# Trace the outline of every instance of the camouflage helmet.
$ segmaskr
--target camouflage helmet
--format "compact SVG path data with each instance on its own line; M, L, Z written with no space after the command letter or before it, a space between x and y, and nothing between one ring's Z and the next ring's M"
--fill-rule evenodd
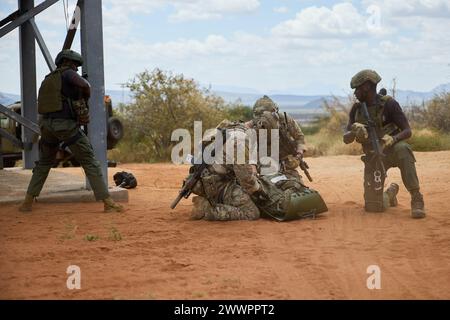
M62 64L63 59L65 59L73 61L79 66L82 66L83 64L83 57L78 53L72 50L68 49L64 49L59 53L58 54L55 59L55 63L58 67L59 66Z
M278 111L278 108L274 101L266 95L264 95L264 96L256 101L253 108L253 112L254 116L259 116L264 112L274 112Z
M373 70L367 69L366 69L359 72L352 77L350 85L352 89L354 89L358 87L367 81L371 81L372 83L377 84L381 81L381 78L377 72Z

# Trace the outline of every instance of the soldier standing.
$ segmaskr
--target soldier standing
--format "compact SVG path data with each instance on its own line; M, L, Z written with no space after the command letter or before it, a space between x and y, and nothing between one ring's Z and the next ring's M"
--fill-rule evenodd
M411 214L413 218L425 218L424 201L420 189L413 152L409 144L405 140L411 137L412 132L409 123L398 102L390 96L377 94L376 88L381 78L374 70L361 70L351 80L351 88L355 89L354 93L359 102L355 103L350 111L347 131L343 136L344 143L349 144L355 140L362 144L365 156L361 157L365 164L364 177L364 188L365 210L371 212L382 212L389 206L397 206L396 196L400 187L396 184L392 184L383 194L384 176L375 174L376 170L371 156L374 152L368 135L367 127L368 123L361 109L361 103L366 103L369 115L376 126L377 139L381 145L385 155L383 162L386 170L391 167L399 167L403 183L411 195Z
M87 102L90 96L90 84L76 72L83 63L83 57L73 50L63 50L57 55L55 62L57 69L46 76L39 89L38 104L38 110L42 117L40 122L41 136L39 143L39 160L33 171L25 199L19 209L21 211L31 211L33 201L40 193L50 170L54 163L59 146L62 141L70 149L76 159L82 166L95 195L96 200L103 200L105 212L123 212L123 207L113 201L104 182L99 162L95 159L92 147L87 137L79 126L89 123L89 116Z

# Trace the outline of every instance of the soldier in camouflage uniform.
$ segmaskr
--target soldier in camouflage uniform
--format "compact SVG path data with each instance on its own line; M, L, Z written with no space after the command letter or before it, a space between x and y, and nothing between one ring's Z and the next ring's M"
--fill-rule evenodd
M365 102L370 116L376 127L377 137L383 149L385 155L383 162L386 170L391 167L399 167L404 185L411 195L411 214L413 218L424 218L425 214L423 197L421 193L415 165L415 159L411 146L404 141L410 137L412 133L409 123L398 102L390 96L377 94L376 87L382 78L373 70L361 70L351 80L351 88L355 90L355 95L359 102L354 104L350 112L347 131L344 135L343 139L346 144L356 141L362 144L365 155L362 158L365 164L364 175L364 194L366 211L372 211L379 212L383 211L389 206L397 205L396 195L400 186L393 184L383 193L384 177L380 174L376 177L377 170L370 160L373 153L372 145L368 138L367 121L360 108L360 102Z
M57 55L55 62L57 69L46 76L39 89L38 110L42 116L40 120L41 137L39 144L39 160L34 168L25 199L19 209L21 211L31 211L34 198L39 196L51 168L54 164L59 145L62 141L69 148L83 168L94 193L96 200L103 200L105 212L115 211L119 212L123 211L123 207L113 201L104 182L99 162L95 159L92 147L87 137L78 126L89 122L89 115L86 102L90 96L90 84L76 72L83 63L83 59L81 55L71 50L63 50Z
M280 135L279 148L280 172L296 178L302 183L302 179L297 170L299 167L299 161L303 156L306 149L304 135L297 121L285 113L278 113L278 108L274 101L265 95L256 101L253 108L253 113L254 117L252 127L256 129L265 129L269 130L274 129L284 130L286 138L287 138L294 142L296 146L296 152L292 153L286 148L287 142L282 140ZM270 138L269 141L268 150L270 150ZM270 133L268 133L268 137L270 137Z
M245 163L241 164L236 162L232 155L228 155L225 147L223 150L224 159L223 164L215 163L208 166L203 172L201 178L196 184L192 193L198 195L192 198L193 206L191 219L203 219L213 221L244 220L254 220L259 218L260 214L259 210L251 199L250 194L258 198L262 190L257 178L256 164L249 161L249 150L248 145L242 145L242 138L245 138L247 129L243 123L233 123L225 120L217 127L227 129L227 141L235 135L237 138L234 143L235 155L238 148L245 148Z

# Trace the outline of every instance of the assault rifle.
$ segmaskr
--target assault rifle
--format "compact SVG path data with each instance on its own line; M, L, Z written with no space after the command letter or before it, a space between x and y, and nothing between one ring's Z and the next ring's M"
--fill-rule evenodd
M197 165L195 163L192 168L193 168L193 172L192 173L183 183L183 185L178 195L175 200L171 203L170 208L174 209L182 198L188 198L192 192L193 188L200 179L202 173L205 169L209 165L203 162L202 163Z
M289 154L294 155L298 154L297 153L297 146L295 142L288 137L287 132L287 128L283 127L279 132L280 136L283 143L287 143L287 147ZM300 161L299 165L300 167L307 177L310 182L314 181L313 180L308 170L309 166L303 158L296 157ZM288 122L286 112L284 112L285 124L286 126Z
M202 164L193 164L190 170L190 174L186 180L184 181L181 189L178 195L171 204L169 208L174 209L182 198L187 199L190 195L197 182L199 181L203 172L209 164L202 158ZM226 134L226 129L218 128L218 129L222 134L223 139L223 143L225 142ZM216 149L211 150L211 156L214 157Z
M373 151L372 159L369 159L369 162L374 161L375 165L375 168L379 167L382 177L385 178L386 176L386 170L383 161L383 159L385 156L382 150L382 148L379 142L378 136L376 130L376 124L371 118L368 111L366 103L364 102L360 103L361 110L367 122L367 126L369 139L371 143Z

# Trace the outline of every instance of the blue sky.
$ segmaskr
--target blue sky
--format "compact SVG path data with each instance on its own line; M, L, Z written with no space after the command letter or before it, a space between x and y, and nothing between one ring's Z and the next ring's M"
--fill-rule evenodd
M374 68L382 75L384 86L390 87L395 77L399 88L421 91L428 91L440 84L450 82L450 0L411 0L401 1L379 0L343 1L257 0L128 0L103 0L104 26L105 76L106 88L115 89L141 71L158 67L193 78L203 85L209 85L218 89L248 88L261 93L327 94L331 93L341 95L350 92L349 83L351 76L362 68ZM20 93L18 32L14 31L0 39L0 92ZM62 0L35 18L53 56L60 50L65 36L66 25ZM17 8L17 0L1 0L0 5L0 20ZM38 84L48 70L37 46L38 58ZM68 0L69 10L72 13L77 0ZM73 49L80 48L77 41Z

